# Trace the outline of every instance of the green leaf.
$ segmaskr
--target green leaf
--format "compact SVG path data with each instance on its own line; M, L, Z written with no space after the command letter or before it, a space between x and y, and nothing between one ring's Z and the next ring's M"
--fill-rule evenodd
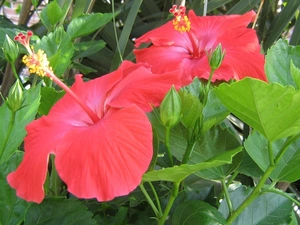
M94 41L84 42L76 43L74 46L75 52L72 60L85 57L93 54L99 51L103 48L104 48L106 44L104 41L100 40L101 41Z
M21 108L14 115L10 109L8 108L7 104L3 104L0 108L0 116L1 120L0 127L0 165L9 159L22 143L25 136L26 135L25 126L34 119L38 109L40 101L40 85L23 92L24 98Z
M300 160L300 139L291 144L283 155L281 159L275 166L274 170L270 176L273 181L280 182L278 181L285 182L293 182L300 179L300 175L298 172L300 168L299 160ZM245 148L248 153L251 157L263 171L267 171L266 170L270 164L268 149L268 142L263 136L256 132L249 136L245 142ZM274 157L276 156L284 144L286 139L281 139L272 143L273 153Z
M203 108L202 104L200 102L199 98L183 89L179 91L179 95L181 99L182 104L181 111L181 116L182 114L181 120L182 124L187 128L193 128L196 122L199 118L202 112L202 108Z
M58 4L56 0L52 1L44 7L40 15L41 19L43 23L47 28L48 30L52 31L55 25L61 20L64 15L63 11L62 10Z
M195 144L194 150L191 157L189 161L190 163L203 162L211 158L219 155L224 154L232 149L238 149L241 151L242 148L239 142L228 130L224 130L218 126L213 128L203 135L201 139ZM234 170L238 167L242 159L242 152L236 155L233 159L232 163L228 165L217 166L204 170L196 172L195 174L203 178L213 180L220 180L226 177Z
M144 182L151 181L164 181L179 182L191 174L200 170L202 170L210 168L219 166L225 164L231 163L232 161L232 157L241 151L241 148L236 148L238 149L231 150L210 159L204 162L192 165L185 164L168 168L157 170L151 171L144 174L143 179Z
M290 63L290 69L291 75L297 87L297 89L300 89L300 69L295 66L292 60Z
M57 28L55 31L45 36L38 42L34 45L35 50L40 49L44 50L47 56L51 66L56 76L61 76L66 70L69 66L70 65L74 50L74 47L69 36L63 29L64 28Z
M225 14L243 14L251 10L258 4L259 4L260 0L249 0L245 1L239 1Z
M225 225L226 221L220 212L215 208L209 204L204 202L198 201L186 201L177 206L177 207L174 212L172 219L172 224L175 225L219 225L217 224Z
M67 29L67 32L71 38L71 39L75 39L76 37L85 36L93 32L102 27L107 23L112 20L112 19L114 15L111 13L106 13L104 14L100 13L97 13L93 14L83 15L76 18L71 21Z
M299 59L300 55L300 46L295 47L293 46L289 46L287 41L282 40L278 40L276 44L269 49L266 56L266 60L265 69L268 80L271 83L276 82L281 84L285 86L286 85L291 85L295 87L297 87L295 83L292 78L292 76L290 70L290 66L291 60L295 65L296 67L300 68L300 63Z
M204 133L208 131L209 129L215 125L219 124L222 121L229 115L229 111L227 109L215 95L214 92L210 91L208 94L208 98L207 103L204 108L203 111L203 122L202 126L203 126L202 132Z
M44 199L44 201L40 204L33 204L29 207L25 216L25 225L71 225L69 224L75 225L79 225L86 224L84 225L96 224L96 221L90 218L94 215L91 212L87 211L87 207L83 206L79 201L75 199L54 198Z
M265 136L270 141L272 141L293 135L300 131L300 116L299 118L300 110L300 92L295 90L292 86L282 86L277 83L268 84L262 81L250 78L246 78L230 85L226 84L222 84L217 88L213 89L215 93L221 101L227 108L231 112L243 121Z
M49 112L51 108L65 93L64 91L57 91L53 88L47 87L43 87L41 90L41 103L39 107L38 111L40 115L47 115Z
M277 225L288 224L291 220L292 206L292 202L288 199L280 195L273 193L263 193L256 198L237 218L231 225L239 225L243 224L252 225L264 225L268 224ZM233 208L236 209L247 197L251 193L252 189L243 186L236 189L229 194L232 202ZM219 210L223 215L226 219L229 213L227 204L226 200L222 200Z
M0 200L1 198L0 205L0 225L12 225L21 224L24 218L25 213L30 203L27 202L17 197L15 190L10 187L6 180L6 176L11 172L15 170L20 163L23 157L23 152L16 152L10 159L4 163L0 165Z

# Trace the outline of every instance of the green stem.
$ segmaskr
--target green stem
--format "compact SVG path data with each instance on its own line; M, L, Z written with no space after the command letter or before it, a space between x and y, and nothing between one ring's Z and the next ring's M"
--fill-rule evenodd
M14 63L11 63L11 67L14 75L17 81L18 80L19 80L22 88L23 91L24 89L24 88L22 84L22 82L20 78L17 73L16 68Z
M171 195L168 202L165 210L162 217L160 219L158 225L163 225L165 222L173 205L174 202L178 194L180 183L181 182L174 182L173 185L173 187Z
M235 171L232 175L228 180L227 183L227 187L230 185L239 173L238 171Z
M273 188L268 188L261 190L264 192L271 192L281 195L290 200L299 207L300 207L300 202L295 199L286 193L277 189Z
M155 189L151 182L148 182L148 184L149 184L152 191L154 195L155 199L156 200L159 213L159 218L163 215L160 202L159 199L159 198Z
M233 208L231 200L229 194L226 182L225 183L225 178L224 178L220 181L222 182L223 190L227 203L229 211L229 215L231 215L233 211Z
M260 192L266 181L269 177L270 175L273 171L275 167L274 165L272 166L270 165L265 172L261 179L257 185L251 193L239 207L235 210L232 213L228 218L227 221L228 224L232 224L235 219L241 214L248 205L254 201L256 197L260 194Z
M185 164L187 163L189 159L193 149L196 142L197 141L189 141L188 145L186 149L183 157L182 162L181 164Z
M54 196L59 196L61 192L62 185L62 181L59 176L56 169L54 161L56 156L52 155L50 157L52 167L51 172L50 183L51 191L53 192Z
M157 218L160 218L161 216L161 215L159 211L153 202L151 198L144 187L143 183L142 182L139 186L141 190L146 198L148 202L152 208Z
M171 152L170 143L170 132L171 128L170 127L166 127L165 142L166 147L168 156L169 156L169 161L170 159L171 166L174 166L173 159Z
M269 177L270 175L276 167L277 164L288 148L288 146L300 137L300 134L289 137L288 139L287 139L279 152L276 157L273 165L270 164L260 180L257 185L251 193L239 207L234 211L232 213L228 218L227 221L230 224L234 223L233 222L243 211L251 202L255 200L255 199L260 193L265 183ZM271 148L267 150L271 151Z
M268 145L269 159L270 165L275 165L274 161L273 150L272 142L270 141L268 141Z
M4 144L2 149L0 149L0 161L1 159L7 144L10 137L10 135L12 131L15 121L16 112L14 111L12 111L12 115L11 119L9 123L9 126L7 130L7 134L5 140L4 139Z

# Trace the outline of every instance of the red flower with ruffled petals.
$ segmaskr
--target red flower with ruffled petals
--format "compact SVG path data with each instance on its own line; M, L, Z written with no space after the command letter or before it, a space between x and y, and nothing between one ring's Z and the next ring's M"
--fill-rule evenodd
M145 113L152 110L150 105L158 106L173 83L179 88L180 80L177 75L181 72L158 74L153 74L145 64L134 64L125 60L118 70L107 75L84 83L80 75L76 75L76 80L71 89L95 114L99 119L92 119L80 104L68 93L54 105L48 115L31 122L26 128L28 133L24 141L25 154L22 162L15 172L10 173L7 178L10 185L16 189L18 196L28 201L40 203L44 197L44 191L43 186L47 175L49 154L55 154L55 163L58 174L66 184L69 192L80 198L96 198L100 201L107 201L119 196L128 194L140 184L142 176L147 170L152 157L152 127Z
M189 21L186 20L187 16L182 15L185 10L177 10L172 8L170 11L175 13L176 19L165 24L158 28L151 31L136 39L136 47L139 47L141 43L153 43L147 48L134 50L137 62L146 62L152 65L153 72L157 73L161 73L179 68L184 69L185 75L183 80L186 85L195 77L209 79L210 69L207 53L213 51L220 44L225 52L225 56L221 65L214 73L211 81L222 80L227 81L231 79L239 80L247 76L267 81L264 71L264 56L260 52L260 46L254 29L247 28L248 24L253 21L256 14L252 11L242 15L210 16L202 17L196 16L192 9L188 14ZM179 19L183 20L184 24L178 22ZM178 28L179 24L182 28Z

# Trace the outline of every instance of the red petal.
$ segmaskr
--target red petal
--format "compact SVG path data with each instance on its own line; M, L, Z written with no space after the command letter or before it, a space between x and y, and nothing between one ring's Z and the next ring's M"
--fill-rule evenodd
M92 198L96 197L99 201L107 201L112 199L117 196L126 195L137 187L141 181L142 175L146 172L152 157L152 132L151 125L146 116L136 105L119 110L111 110L95 125L88 127L81 127L75 128L64 137L57 149L56 160L56 164L59 174L67 185L70 192L80 198Z
M46 178L48 165L48 160L49 154L54 152L55 147L60 140L61 136L68 132L68 125L63 123L63 121L60 123L55 123L55 121L48 120L46 116L41 118L29 124L26 128L28 134L25 139L25 152L23 160L20 165L15 172L10 173L7 178L8 182L12 187L16 189L17 195L18 196L28 201L31 201L39 203L43 200L44 196L44 191L43 186Z
M173 85L177 88L181 87L181 83L180 79L182 72L178 70L166 73L158 74L154 74L148 69L143 66L140 67L130 73L116 85L111 92L107 99L107 105L114 107L126 107L135 104L139 107L146 112L152 111L151 105L158 106L161 102L165 95Z

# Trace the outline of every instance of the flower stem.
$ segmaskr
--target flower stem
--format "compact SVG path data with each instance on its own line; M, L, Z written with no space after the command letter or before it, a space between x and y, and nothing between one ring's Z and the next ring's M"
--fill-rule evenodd
M16 68L14 63L11 63L11 67L14 75L17 81L18 80L19 80L22 88L23 91L24 89L24 88L22 84L22 82L20 78L17 73Z
M171 165L172 166L174 166L173 158L171 153L170 142L170 132L171 128L167 126L166 129L165 139L165 143L167 151L167 155L168 154Z
M173 185L173 187L171 195L168 202L165 210L162 217L160 219L158 225L163 225L165 222L173 205L174 202L178 194L180 183L181 182L174 182Z
M155 189L151 182L148 182L149 185L154 195L155 199L156 200L159 214L159 218L161 217L163 213L162 212L161 205L159 199L159 198Z
M185 151L181 164L185 164L187 163L189 159L193 149L196 142L197 141L189 141L189 142Z
M80 99L72 90L59 79L49 70L45 70L46 73L48 77L54 81L57 84L64 90L67 91L65 92L71 95L71 96L82 108L89 116L93 122L94 123L98 122L100 120L98 116Z
M140 188L147 200L154 212L157 218L160 218L161 216L160 212L159 211L153 202L151 198L144 187L143 183L142 182L139 186Z
M233 211L233 207L232 204L228 191L227 185L225 181L225 179L224 177L221 181L223 187L223 191L225 196L229 211L229 215L231 215Z

